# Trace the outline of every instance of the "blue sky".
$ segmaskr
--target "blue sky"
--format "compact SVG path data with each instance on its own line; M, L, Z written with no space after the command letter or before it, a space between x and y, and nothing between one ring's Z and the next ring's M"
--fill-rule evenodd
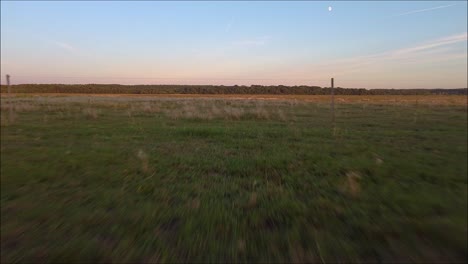
M13 83L70 83L179 84L299 85L304 84L326 86L330 77L335 77L337 86L376 88L467 88L467 1L434 1L396 2L362 1L233 2L221 1L195 2L126 2L122 1L108 2L39 2L1 1L1 71L3 84L5 74L11 74Z

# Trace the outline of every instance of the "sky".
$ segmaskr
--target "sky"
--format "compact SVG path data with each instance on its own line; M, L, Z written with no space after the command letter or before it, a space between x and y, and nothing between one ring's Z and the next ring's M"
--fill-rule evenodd
M138 84L307 85L329 86L331 76L335 78L335 86L361 88L464 88L468 87L467 72L467 1L257 1L253 2L239 1L104 1L100 2L82 1L1 1L1 84L5 83L5 74L11 75L11 84L30 83L105 83Z

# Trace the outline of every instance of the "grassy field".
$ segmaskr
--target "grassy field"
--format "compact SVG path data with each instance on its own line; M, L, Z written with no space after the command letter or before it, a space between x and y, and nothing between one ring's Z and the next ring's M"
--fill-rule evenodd
M268 262L465 262L467 257L467 108L465 96L359 96L337 97L336 126L331 125L328 97L271 97L239 96L198 98L194 96L47 96L17 95L13 97L1 96L1 262L39 261L60 262Z

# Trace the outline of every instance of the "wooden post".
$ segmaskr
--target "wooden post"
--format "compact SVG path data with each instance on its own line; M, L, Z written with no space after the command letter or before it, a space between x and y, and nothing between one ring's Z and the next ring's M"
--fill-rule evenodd
M332 120L333 126L335 122L335 118L334 101L334 78L331 78L331 106L332 116Z
M10 82L10 75L7 74L6 76L6 80L8 92L9 95L11 93Z
M11 98L8 99L9 109L9 123L12 123L13 121L13 109L12 102ZM6 80L7 86L8 94L10 97L11 92L10 79L10 75L7 74L6 76Z

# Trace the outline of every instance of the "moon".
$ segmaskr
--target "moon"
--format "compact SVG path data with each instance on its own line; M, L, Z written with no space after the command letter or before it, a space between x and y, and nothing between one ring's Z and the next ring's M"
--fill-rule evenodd
M328 8L328 11L332 11L332 7L330 5Z

